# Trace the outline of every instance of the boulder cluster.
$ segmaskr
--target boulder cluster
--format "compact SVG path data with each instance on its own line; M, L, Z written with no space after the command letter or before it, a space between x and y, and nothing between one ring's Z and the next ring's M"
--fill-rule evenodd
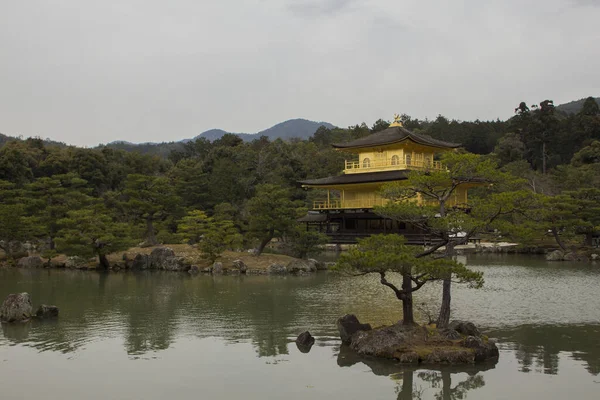
M58 317L59 309L55 306L41 304L34 314L30 294L23 292L25 293L13 294L8 295L0 307L0 322L7 323L26 322L33 318L45 319Z
M453 321L448 328L441 330L425 326L406 326L401 323L374 329L368 324L361 324L355 315L347 315L337 320L337 326L343 343L347 345L360 356L370 356L396 360L403 363L426 364L464 364L477 363L497 359L499 354L496 344L483 335L473 323L464 321Z

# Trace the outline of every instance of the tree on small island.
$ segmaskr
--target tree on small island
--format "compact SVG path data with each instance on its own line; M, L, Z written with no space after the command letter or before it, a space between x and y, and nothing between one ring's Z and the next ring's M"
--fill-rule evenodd
M427 249L415 254L415 258L428 257L444 247L444 252L436 256L450 259L456 255L455 247L466 243L476 235L496 227L506 228L510 221L503 217L528 208L531 203L533 194L519 188L520 181L508 174L499 171L493 159L469 153L445 153L441 160L446 170L411 171L407 180L384 186L382 195L392 200L386 205L374 208L377 214L396 221L409 222L431 237L434 244ZM442 303L437 321L438 328L447 328L450 318L452 270L450 267L445 277L442 270L435 278L443 279ZM467 202L450 206L450 201L456 197L459 187L478 187L479 196L471 196ZM415 197L421 197L422 203L414 202Z
M397 298L402 302L403 316L403 325L415 325L413 309L413 293L421 288L428 282L445 279L449 276L456 282L469 284L473 287L480 288L483 284L483 273L470 270L462 264L447 258L435 258L431 256L421 256L417 247L407 245L404 237L396 234L376 235L358 240L358 245L341 255L336 265L337 270L356 276L371 274L378 274L380 278L380 283L392 290ZM394 283L388 279L390 273L400 274L402 278L401 284Z

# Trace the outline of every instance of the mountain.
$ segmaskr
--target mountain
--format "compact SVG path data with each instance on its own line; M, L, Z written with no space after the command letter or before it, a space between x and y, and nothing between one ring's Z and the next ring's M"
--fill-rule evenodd
M241 138L245 141L250 141L265 136L272 140L279 138L286 140L294 138L307 139L313 135L320 126L324 126L331 129L336 126L326 122L317 122L304 119L291 119L275 125L269 128L253 134L245 133L233 133ZM212 141L219 139L225 134L230 133L220 129L213 129L204 132L192 139L206 138L207 140Z
M570 114L574 114L578 113L581 109L584 103L587 98L584 98L579 100L573 101L563 104L557 106L556 109L565 113ZM594 97L595 101L600 105L600 97Z
M330 128L336 127L328 122L318 122L302 119L291 119L275 125L269 128L253 134L245 133L233 133L241 138L245 141L251 141L266 135L271 141L280 138L286 140L293 138L307 139L311 137L321 125ZM107 144L106 147L128 151L134 151L142 154L157 155L163 157L167 157L170 152L174 150L181 150L185 143L199 139L204 138L212 142L219 139L230 132L225 131L221 129L210 129L191 139L186 139L176 142L171 142L155 143L149 142L137 144L125 141L115 141Z

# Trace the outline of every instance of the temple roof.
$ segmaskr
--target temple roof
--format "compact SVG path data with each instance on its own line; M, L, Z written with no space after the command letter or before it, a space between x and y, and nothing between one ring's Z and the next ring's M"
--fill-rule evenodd
M356 184L402 180L406 179L410 171L406 170L392 170L394 171L375 172L348 174L337 176L332 176L324 178L309 180L299 181L302 185L317 186L325 186L349 184Z
M334 148L344 149L372 147L392 144L403 141L408 139L420 144L430 146L441 148L455 148L460 147L460 144L442 141L431 137L427 135L419 134L412 132L401 126L396 125L379 132L372 134L368 136L345 143L333 144Z

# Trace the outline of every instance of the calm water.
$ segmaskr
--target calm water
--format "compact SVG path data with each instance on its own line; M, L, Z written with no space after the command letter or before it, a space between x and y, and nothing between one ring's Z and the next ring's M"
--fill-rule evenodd
M472 256L467 263L485 272L486 288L475 290L454 286L453 317L476 321L493 337L498 337L501 354L499 363L477 367L425 369L401 367L393 363L359 359L339 344L334 319L350 311L374 325L394 322L400 318L400 303L374 279L341 277L323 272L311 277L230 277L190 276L174 273L101 273L73 271L0 269L0 299L11 293L29 291L35 303L57 304L61 310L59 321L13 326L3 325L0 337L0 399L161 399L168 398L237 399L339 399L532 399L600 399L600 264L549 263L534 257L500 256ZM293 339L307 328L318 340L307 355L297 349ZM437 302L440 287L433 284L418 293L418 303ZM427 307L420 314L424 319Z

